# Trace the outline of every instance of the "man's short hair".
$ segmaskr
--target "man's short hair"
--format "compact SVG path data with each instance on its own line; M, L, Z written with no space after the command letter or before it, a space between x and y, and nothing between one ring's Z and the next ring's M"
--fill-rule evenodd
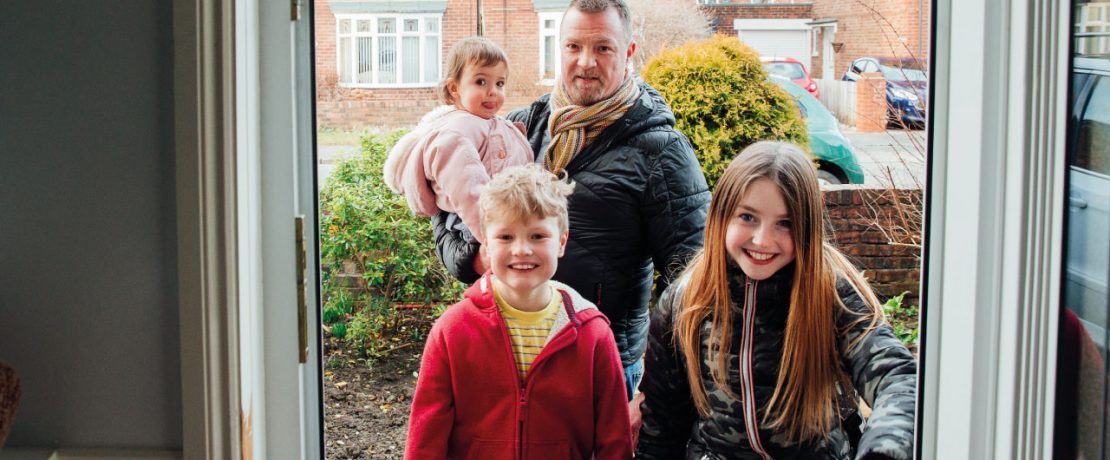
M626 42L631 42L632 38L631 13L630 9L625 0L571 0L566 12L572 8L585 13L597 13L602 12L609 8L614 8L617 10Z
M568 196L573 192L574 184L560 179L552 173L535 164L507 168L498 173L484 186L478 202L481 224L484 228L492 219L502 219L510 221L523 220L534 217L539 218L556 217L561 232L565 232L569 230L568 209Z

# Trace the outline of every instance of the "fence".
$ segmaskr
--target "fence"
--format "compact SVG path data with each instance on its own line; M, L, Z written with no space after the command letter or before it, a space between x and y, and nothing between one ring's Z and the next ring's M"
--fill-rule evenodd
M816 80L821 100L828 109L835 115L839 122L845 125L852 126L856 126L856 85L854 82L824 79Z

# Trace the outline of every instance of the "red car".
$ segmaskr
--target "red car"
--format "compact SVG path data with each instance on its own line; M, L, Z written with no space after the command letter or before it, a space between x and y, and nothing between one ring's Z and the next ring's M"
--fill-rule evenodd
M786 57L760 57L761 61L765 69L769 74L776 75L789 79L794 83L805 89L815 97L819 99L819 93L817 85L810 77L803 64L794 59Z

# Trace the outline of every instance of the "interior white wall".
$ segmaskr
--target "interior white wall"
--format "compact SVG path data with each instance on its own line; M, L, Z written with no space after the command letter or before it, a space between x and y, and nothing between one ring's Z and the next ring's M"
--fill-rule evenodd
M37 0L0 2L0 215L0 359L14 366L23 378L23 398L6 447L103 447L181 449L182 423L177 291L173 113L173 55L171 2Z

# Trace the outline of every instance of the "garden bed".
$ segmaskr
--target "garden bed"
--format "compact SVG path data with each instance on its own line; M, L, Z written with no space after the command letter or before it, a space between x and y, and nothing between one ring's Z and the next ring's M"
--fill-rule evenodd
M336 347L334 338L329 338L324 381L325 452L327 459L402 459L407 433L410 406L423 346L418 344L397 349L387 358L365 360L357 357L357 353Z

